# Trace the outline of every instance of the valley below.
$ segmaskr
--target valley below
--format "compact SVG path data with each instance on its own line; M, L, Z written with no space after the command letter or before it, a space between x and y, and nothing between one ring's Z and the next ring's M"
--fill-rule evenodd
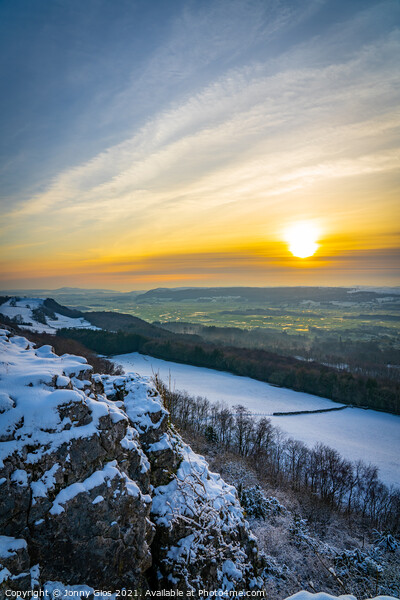
M126 373L137 373L150 377L158 373L162 380L174 390L184 390L194 396L206 397L209 401L223 403L231 409L238 405L242 405L256 417L266 416L287 435L312 446L319 441L339 451L342 456L353 461L360 460L378 466L380 479L388 485L400 486L400 474L398 466L398 455L400 439L400 416L388 414L372 410L348 407L344 410L320 413L275 416L273 413L337 408L342 405L324 398L283 388L279 388L256 380L210 369L170 362L137 353L113 356L114 363L122 366Z
M201 327L188 323L152 323L115 310L81 312L51 299L6 296L1 299L2 339L0 427L3 437L2 502L4 506L2 562L7 572L1 588L60 590L60 594L90 590L106 577L114 591L121 585L134 585L141 590L197 589L212 586L225 592L245 588L265 590L270 600L280 600L297 592L305 600L318 590L337 595L345 591L361 599L383 594L394 597L400 588L398 569L400 545L398 541L399 479L398 459L400 416L389 412L396 407L397 371L389 379L384 373L387 348L372 341L369 356L360 356L356 372L284 353L280 344L298 353L298 342L307 354L307 340L282 332L275 339L281 351L268 352L271 329L253 331L228 327ZM372 354L381 360L380 376L373 380L365 374ZM339 340L338 351L346 347L349 355L355 349ZM115 556L112 563L102 549L105 544ZM382 411L363 408L365 404L382 407ZM321 594L321 600L332 600L333 596Z

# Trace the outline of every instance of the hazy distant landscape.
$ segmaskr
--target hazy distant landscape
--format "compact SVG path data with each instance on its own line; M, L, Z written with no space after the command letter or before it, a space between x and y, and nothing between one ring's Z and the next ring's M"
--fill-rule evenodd
M80 311L111 311L132 315L176 333L197 335L211 342L250 348L261 348L282 354L325 363L331 365L395 379L400 379L400 288L218 288L158 289L147 292L120 293L108 290L61 289L57 290L20 290L19 294L41 297L50 296L62 304ZM3 293L13 294L12 290Z
M75 340L95 352L105 355L113 355L138 351L164 360L217 369L255 378L268 383L329 398L345 404L371 408L400 414L400 340L399 336L400 288L335 288L313 287L255 288L232 288L160 288L146 292L120 293L103 290L66 289L52 290L53 299L32 299L25 307L24 296L2 297L0 311L11 324L27 325L33 319L33 330L40 324L40 331ZM31 295L43 294L43 289Z

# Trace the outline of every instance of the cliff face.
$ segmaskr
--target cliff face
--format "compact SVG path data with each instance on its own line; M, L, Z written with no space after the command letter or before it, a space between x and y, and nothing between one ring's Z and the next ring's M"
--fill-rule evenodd
M93 375L84 358L69 355L57 356L48 345L37 349L25 339L0 330L1 371L0 401L0 589L31 589L60 581L68 585L86 584L97 589L117 589L123 586L132 589L237 589L258 587L263 583L257 575L257 551L254 538L248 529L234 489L210 471L204 459L191 451L169 424L168 414L159 397L147 380L139 377Z

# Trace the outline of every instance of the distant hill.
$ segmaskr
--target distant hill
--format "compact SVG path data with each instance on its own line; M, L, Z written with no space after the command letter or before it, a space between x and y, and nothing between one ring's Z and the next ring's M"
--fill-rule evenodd
M22 328L38 332L55 334L58 329L65 328L87 328L91 329L95 328L84 316L82 312L62 306L53 299L33 298L16 296L12 297L1 296L0 301L0 319L3 323L11 325L16 325Z
M106 294L121 294L122 292L110 289L105 289L69 287L62 287L55 289L50 289L46 288L40 289L26 289L14 290L16 289L5 290L1 293L7 294L9 296L25 296L29 297L48 296L52 297L55 296L67 294ZM143 292L135 292L139 294Z
M349 302L353 303L370 302L378 299L391 297L394 293L387 290L366 290L350 288L332 287L273 287L269 288L249 287L211 287L209 288L187 288L179 289L157 288L136 296L136 302L141 303L163 301L179 301L224 299L235 299L252 302L270 302L274 303L307 301L316 302Z
M132 315L114 312L102 311L93 311L84 313L85 318L97 327L110 331L116 332L121 330L127 333L134 333L149 336L153 338L170 338L175 335L161 328L151 324L139 318Z
M3 323L38 332L55 334L59 329L102 329L109 332L122 332L126 334L133 334L156 340L158 339L174 341L189 340L194 343L202 339L198 336L171 332L132 315L115 312L101 311L82 312L62 305L52 298L35 298L0 296L0 319Z

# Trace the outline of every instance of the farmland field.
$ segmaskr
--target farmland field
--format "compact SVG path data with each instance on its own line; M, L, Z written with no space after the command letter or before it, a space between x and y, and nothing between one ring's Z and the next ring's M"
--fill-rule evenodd
M303 415L281 416L270 416L274 425L278 425L289 436L302 441L311 446L318 441L335 448L346 458L354 461L359 459L375 465L379 468L379 476L387 484L400 486L400 471L398 460L400 449L400 417L371 410L348 408L341 411ZM327 399L282 388L277 388L265 383L223 372L165 361L135 353L112 357L114 362L123 366L126 372L135 372L148 376L158 372L166 384L170 381L173 388L187 391L191 394L203 396L214 402L222 402L231 408L240 403L253 413L270 415L275 412L323 409L342 406Z

